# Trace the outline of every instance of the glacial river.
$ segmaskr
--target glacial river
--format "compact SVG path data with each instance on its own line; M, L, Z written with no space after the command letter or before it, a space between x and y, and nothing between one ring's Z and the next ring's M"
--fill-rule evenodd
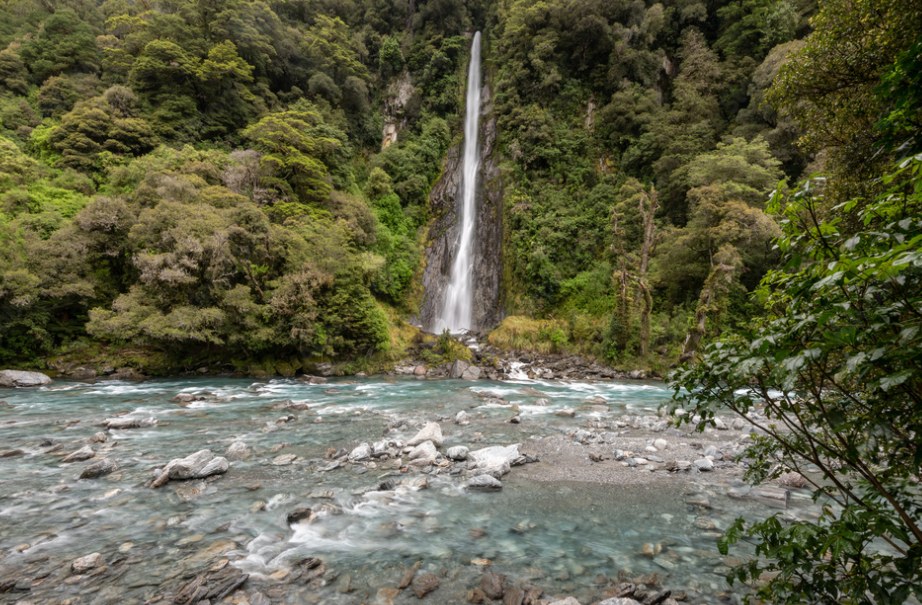
M519 443L525 454L535 439L570 435L579 428L606 426L625 416L654 416L671 394L661 383L474 382L378 378L332 379L323 385L301 381L200 378L137 382L55 383L43 389L0 390L0 539L0 602L65 603L167 603L189 577L227 567L250 575L226 603L420 603L410 590L394 591L405 570L420 561L420 572L440 577L440 587L425 599L432 603L463 603L486 569L506 575L511 583L540 587L548 596L572 596L590 604L618 581L656 573L659 585L688 591L692 602L713 602L725 587L726 561L716 553L715 535L749 504L726 497L727 485L711 485L702 474L689 473L669 485L608 484L575 480L546 482L517 478L519 466L504 477L501 492L466 490L462 464L412 468L391 458L353 464L341 455L363 442L410 439L425 421L440 422L446 439L441 452L454 445L481 447ZM234 441L246 444L246 459L232 459L226 475L151 488L146 485L164 463L206 448L221 456ZM78 479L83 468L104 456L118 463L118 471L96 479ZM106 566L81 575L71 571L71 561L98 551ZM141 428L105 431L101 423L116 416L142 420ZM62 458L88 444L96 451L96 459L67 463ZM289 524L287 514L306 507L313 511L311 518ZM173 399L181 392L201 399L181 405ZM462 409L469 415L469 425L452 422ZM303 561L320 559L322 567L308 571ZM91 440L100 431L107 432L104 443ZM711 521L700 524L703 509ZM575 409L575 417L558 412Z

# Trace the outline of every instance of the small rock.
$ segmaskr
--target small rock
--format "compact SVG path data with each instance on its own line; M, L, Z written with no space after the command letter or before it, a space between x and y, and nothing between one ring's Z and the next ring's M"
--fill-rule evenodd
M506 575L498 574L493 572L487 571L482 576L480 584L480 588L489 599L498 600L502 598L504 591L504 584L506 579Z
M439 588L440 582L437 576L431 573L426 573L416 577L412 583L412 589L417 598L422 599L428 594Z
M252 450L242 441L236 440L226 449L225 456L230 460L244 460L248 458L252 455Z
M96 478L110 474L118 469L118 464L114 461L108 458L104 458L89 465L82 471L79 477L81 479L87 479Z
M434 462L438 454L435 445L430 441L425 441L410 450L406 457L415 465L424 465Z
M800 473L791 471L792 472L787 472L778 477L777 482L782 486L794 488L806 488L809 484L808 480Z
M230 465L225 457L216 457L209 449L199 451L184 458L173 459L163 468L158 477L151 482L151 487L158 488L170 480L201 479L213 475L226 473Z
M465 446L453 446L447 450L446 454L448 458L457 461L462 461L468 459L469 449Z
M571 418L575 417L576 413L575 410L569 408L566 408L555 411L554 415L560 417Z
M714 468L714 462L709 458L701 458L693 462L693 466L700 472L711 472Z
M312 509L307 507L302 507L295 510L287 514L286 519L287 524L290 525L297 523L305 519L309 519L312 514Z
M88 445L87 445L70 454L63 459L61 462L68 463L87 460L95 456L95 451Z
M665 439L659 438L653 441L653 446L658 450L664 450L669 447L669 443Z
M271 464L275 466L286 466L291 464L299 457L294 454L282 454L272 459Z
M417 562L405 571L398 586L401 590L406 588L412 583L414 578L422 563L421 561L417 561Z
M566 597L566 598L553 601L547 605L581 605L577 599L573 597Z
M502 482L498 479L490 475L483 474L475 476L468 480L466 485L469 489L484 490L488 491L491 490L497 490L502 489Z
M102 431L97 431L90 439L90 443L105 443L108 439L108 435Z
M8 450L0 450L0 459L16 457L24 455L26 453L20 449L10 449Z
M470 417L467 412L462 410L457 413L454 419L454 423L460 425L466 425L470 423Z
M440 425L435 422L429 422L412 438L407 443L408 446L413 446L418 445L426 441L431 441L436 447L440 447L443 442L443 437Z
M101 554L97 552L93 553L77 559L72 562L71 568L73 572L80 574L85 573L91 570L101 567L105 565L105 561Z
M521 417L517 415L509 419L509 423L514 424L520 424L521 422Z
M714 417L713 420L715 428L719 430L728 430L728 427L723 420L717 417Z
M157 425L157 419L151 417L146 419L121 417L119 418L111 418L104 420L103 425L108 429L113 429L122 430L139 428Z
M354 462L359 462L371 459L373 451L371 446L368 442L364 442L352 450L352 451L348 456L349 461Z

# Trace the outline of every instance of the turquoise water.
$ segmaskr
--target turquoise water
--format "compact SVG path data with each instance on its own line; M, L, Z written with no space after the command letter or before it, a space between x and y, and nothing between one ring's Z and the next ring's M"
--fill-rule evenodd
M335 464L325 457L330 449L349 451L362 441L411 438L423 421L440 421L446 438L443 447L527 444L531 437L567 433L594 421L626 415L654 415L672 393L660 383L476 382L373 378L333 380L320 386L290 379L259 382L242 379L199 378L140 382L57 383L45 389L0 391L0 449L23 451L0 462L0 575L32 581L30 593L0 594L0 600L28 598L35 602L144 603L164 593L189 571L223 558L252 576L242 591L268 593L272 602L360 603L372 599L380 587L396 585L404 569L417 561L444 579L432 602L463 602L466 589L476 585L486 559L495 570L542 587L551 594L571 594L590 603L605 578L657 572L668 586L688 588L705 603L723 589L723 560L715 553L713 532L703 532L692 524L701 511L685 502L690 493L707 492L718 510L723 490L694 482L668 488L651 485L622 486L572 482L532 483L509 473L499 493L468 492L463 477L447 468L405 472L392 460L369 465ZM157 491L145 486L158 466L206 447L220 455L235 441L244 441L254 454L246 460L232 462L228 474L208 481L172 482ZM60 459L86 444L105 419L120 415L147 421L150 427L108 431L108 442L92 446L120 464L117 472L97 480L76 479L89 461L66 464ZM71 560L100 551L111 569L93 582L68 580ZM288 573L306 556L322 558L329 570L312 586L287 581ZM285 515L305 505L314 509L315 519L288 526ZM184 408L171 400L180 391L204 397ZM724 519L714 512L718 527L736 514L735 504L727 504ZM470 425L454 425L451 419L462 409L470 415ZM663 545L656 558L641 553L644 543ZM562 408L582 408L577 419L554 415ZM590 396L605 396L608 406L584 406ZM429 481L426 490L405 482L421 475ZM524 422L509 424L513 404ZM377 490L388 479L398 484L395 490ZM282 455L297 456L291 464L278 465Z

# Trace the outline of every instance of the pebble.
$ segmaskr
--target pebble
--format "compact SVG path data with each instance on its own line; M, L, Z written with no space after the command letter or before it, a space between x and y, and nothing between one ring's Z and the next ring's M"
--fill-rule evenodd
M274 458L271 462L272 465L277 466L286 466L291 464L299 457L294 454L284 454Z
M705 457L694 461L693 465L698 471L703 472L711 472L714 468L714 462L709 458Z

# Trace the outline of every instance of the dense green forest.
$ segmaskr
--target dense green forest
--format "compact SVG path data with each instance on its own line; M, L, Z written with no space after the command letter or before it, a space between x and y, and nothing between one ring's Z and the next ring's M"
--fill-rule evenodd
M406 323L418 309L431 188L450 147L460 142L464 76L471 32L484 31L486 81L494 95L504 196L504 301L507 318L490 339L498 344L587 353L618 364L663 365L692 356L702 340L750 321L762 302L750 294L778 259L779 222L765 210L769 194L817 171L828 175L823 210L880 188L879 178L895 158L912 151L919 125L922 12L916 2L854 0L609 0L427 0L64 0L2 0L0 12L0 362L42 365L42 360L60 355L168 372L208 364L295 372L308 360L386 360L401 357L414 332ZM393 144L382 145L383 131L397 133Z

